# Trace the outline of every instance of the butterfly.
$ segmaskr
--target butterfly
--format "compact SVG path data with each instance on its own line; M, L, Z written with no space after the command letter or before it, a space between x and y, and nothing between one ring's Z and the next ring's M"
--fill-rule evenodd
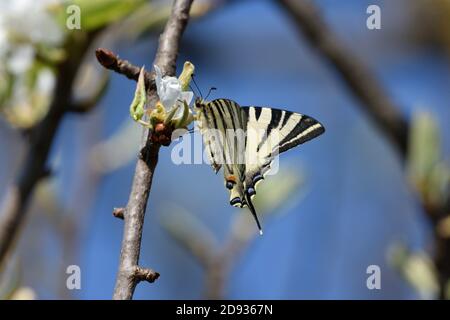
M243 106L229 99L216 99L210 102L197 98L194 105L197 123L212 167L216 173L223 168L225 186L230 192L230 204L237 207L248 207L254 218L261 235L262 229L252 200L256 193L256 185L262 181L269 170L274 159L279 154L316 137L324 133L325 129L321 123L311 117L301 114L269 107Z

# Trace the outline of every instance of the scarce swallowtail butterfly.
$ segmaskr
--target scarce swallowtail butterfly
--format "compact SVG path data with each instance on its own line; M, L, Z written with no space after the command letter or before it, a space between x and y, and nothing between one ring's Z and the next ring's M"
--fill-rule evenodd
M318 136L326 130L317 120L302 114L267 107L247 106L242 107L237 103L228 99L217 99L210 102L197 98L195 102L196 119L211 165L216 173L223 167L225 186L230 192L230 204L237 207L248 207L254 217L261 235L262 231L252 200L256 193L256 185L263 180L273 161L277 155Z

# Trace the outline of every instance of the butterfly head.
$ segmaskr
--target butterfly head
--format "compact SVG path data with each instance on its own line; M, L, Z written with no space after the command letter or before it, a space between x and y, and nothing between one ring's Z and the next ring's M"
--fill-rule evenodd
M197 111L198 111L202 110L205 106L207 102L202 98L201 97L197 97L195 100L194 106Z

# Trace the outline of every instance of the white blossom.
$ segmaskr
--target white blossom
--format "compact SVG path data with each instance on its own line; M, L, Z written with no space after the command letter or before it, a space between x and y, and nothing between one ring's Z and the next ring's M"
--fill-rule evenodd
M162 73L159 67L155 65L154 68L155 68L156 76L155 81L159 98L164 107L169 111L176 106L178 109L175 117L181 116L183 109L183 101L190 105L194 96L192 91L183 91L181 82L178 78L170 76L162 76Z

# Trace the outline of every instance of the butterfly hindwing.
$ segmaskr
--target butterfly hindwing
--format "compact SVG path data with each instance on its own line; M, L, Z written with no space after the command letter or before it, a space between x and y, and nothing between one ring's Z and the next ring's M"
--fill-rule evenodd
M223 151L220 146L217 142L216 131L210 129L214 129L215 125L212 116L210 112L197 112L197 118L200 132L203 138L204 143L207 155L213 170L217 173L222 166L222 162L220 161L221 155Z
M218 99L207 103L197 103L197 113L200 124L204 142L208 150L213 168L218 170L223 167L225 185L230 191L230 204L234 206L242 207L246 205L244 194L245 164L246 117L239 105L230 100L222 99Z
M289 111L266 107L260 107L250 106L242 108L247 117L247 132L249 139L246 148L246 173L245 184L246 190L249 188L255 188L255 184L261 180L270 168L271 163L277 155L318 136L324 132L324 127L316 120L308 116Z

